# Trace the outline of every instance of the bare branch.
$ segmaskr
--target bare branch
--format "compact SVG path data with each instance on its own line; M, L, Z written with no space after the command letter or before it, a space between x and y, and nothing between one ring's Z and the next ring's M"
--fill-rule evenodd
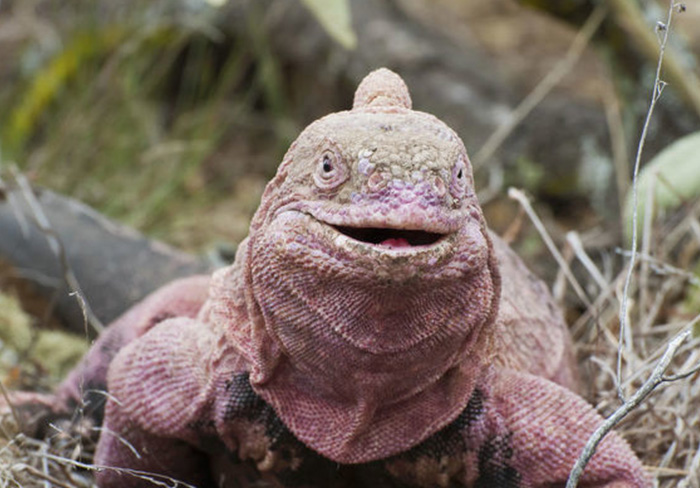
M637 259L650 262L650 269L659 275L670 276L677 276L686 280L694 286L700 286L700 277L694 273L674 266L647 254L637 253ZM632 252L625 250L617 249L618 253L626 257L630 257Z
M128 448L137 459L143 459L136 447L125 438L114 431L104 426L93 428L100 433L100 437L106 435L110 435L114 437L123 445Z
M8 405L12 416L14 420L18 427L22 428L22 423L14 405L9 395L9 393L2 382L0 380L0 392Z
M631 254L625 281L619 313L619 321L620 325L616 371L617 375L616 381L619 398L624 402L624 393L621 386L622 352L624 345L625 334L627 325L629 290L634 269L636 264L638 239L638 175L641 162L641 158L646 139L649 126L654 109L666 83L661 80L661 71L665 50L668 40L674 9L674 1L670 0L667 18L660 43L660 48L654 83L649 106L638 144L633 173L632 196L632 231Z
M94 313L84 298L84 294L69 262L67 256L65 249L56 231L53 229L29 183L16 169L12 173L24 199L32 212L31 216L36 226L44 233L52 251L58 257L63 273L64 279L69 288L75 295L80 297L79 304L87 321L94 330L99 333L105 328L99 319Z
M591 307L592 305L587 295L573 274L568 264L559 251L551 238L544 225L535 212L530 203L528 198L521 190L514 188L509 188L508 195L510 198L518 201L529 217L553 256L577 294L582 301L587 307Z
M595 452L599 444L603 439L628 413L634 409L660 384L668 380L664 374L673 359L676 352L681 345L691 334L690 330L686 329L671 340L668 345L664 354L658 362L651 375L642 386L595 430L588 440L573 468L567 481L566 488L575 488L587 464Z
M474 169L478 168L488 161L511 133L522 121L551 91L571 70L578 60L607 14L607 5L602 1L590 15L570 46L565 56L538 84L521 102L514 110L509 121L498 127L479 150L472 159Z
M586 269L599 287L601 291L608 289L609 284L598 268L588 255L585 250L578 233L574 231L571 231L566 234L566 240L571 246L576 256Z
M108 466L89 464L71 459L47 453L42 455L48 459L74 466L83 469L94 471L112 470L116 472L130 475L149 482L157 486L171 487L198 488L192 485L165 475L138 470Z
M663 43L671 28L670 16L665 22L658 23L652 31L649 27L641 8L640 2L632 0L608 0L612 15L633 42L650 61L664 55L659 53L659 44ZM666 64L666 75L673 84L675 90L683 99L687 106L691 107L700 116L700 81L692 69L685 69L680 54L671 48L668 53ZM685 11L684 3L671 1L671 8L674 12L681 13ZM661 47L661 51L665 48L665 44Z
M44 481L44 485L50 487L52 484L59 487L64 488L75 488L71 485L67 484L56 478L47 473L35 468L27 464L19 463L13 466L13 471L20 471L24 470L36 477L41 479Z

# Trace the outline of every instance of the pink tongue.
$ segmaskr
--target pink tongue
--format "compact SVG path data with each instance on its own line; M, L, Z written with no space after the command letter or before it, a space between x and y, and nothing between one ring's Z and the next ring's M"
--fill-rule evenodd
M392 248L396 248L411 247L410 243L404 238L390 238L381 242L380 245Z

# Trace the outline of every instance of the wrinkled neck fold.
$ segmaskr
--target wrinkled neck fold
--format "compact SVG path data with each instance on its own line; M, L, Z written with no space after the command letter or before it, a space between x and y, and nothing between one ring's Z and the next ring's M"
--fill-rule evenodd
M231 341L251 365L251 383L255 391L273 407L286 426L303 442L326 457L342 463L366 462L406 450L434 433L455 418L468 402L480 370L489 355L488 328L495 316L498 285L498 276L492 261L484 269L450 285L390 284L376 286L358 279L341 280L281 265L268 255L258 264L244 252L240 262L216 275L208 319L224 326Z

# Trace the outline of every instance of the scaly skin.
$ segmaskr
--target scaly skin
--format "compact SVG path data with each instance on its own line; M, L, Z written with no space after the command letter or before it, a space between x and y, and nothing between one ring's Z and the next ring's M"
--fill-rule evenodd
M368 75L358 88L352 110L329 115L310 125L290 148L264 196L233 265L214 274L206 300L207 278L184 280L154 294L115 323L58 392L64 407L81 400L80 384L98 388L106 382L110 393L96 464L165 475L200 486L397 486L562 487L577 456L601 418L577 395L569 334L544 285L530 274L506 245L488 232L475 195L470 164L463 143L451 129L431 115L411 110L410 94L399 76L382 68ZM619 436L610 433L585 471L581 484L593 487L648 487L638 460ZM141 477L107 468L97 474L100 487L151 486Z

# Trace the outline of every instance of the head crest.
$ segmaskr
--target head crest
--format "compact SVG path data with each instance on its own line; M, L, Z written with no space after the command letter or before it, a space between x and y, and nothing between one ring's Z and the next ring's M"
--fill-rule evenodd
M386 68L381 68L370 73L362 80L355 93L353 106L353 110L360 110L372 107L392 107L408 109L412 109L412 103L408 88L402 78L397 74Z

